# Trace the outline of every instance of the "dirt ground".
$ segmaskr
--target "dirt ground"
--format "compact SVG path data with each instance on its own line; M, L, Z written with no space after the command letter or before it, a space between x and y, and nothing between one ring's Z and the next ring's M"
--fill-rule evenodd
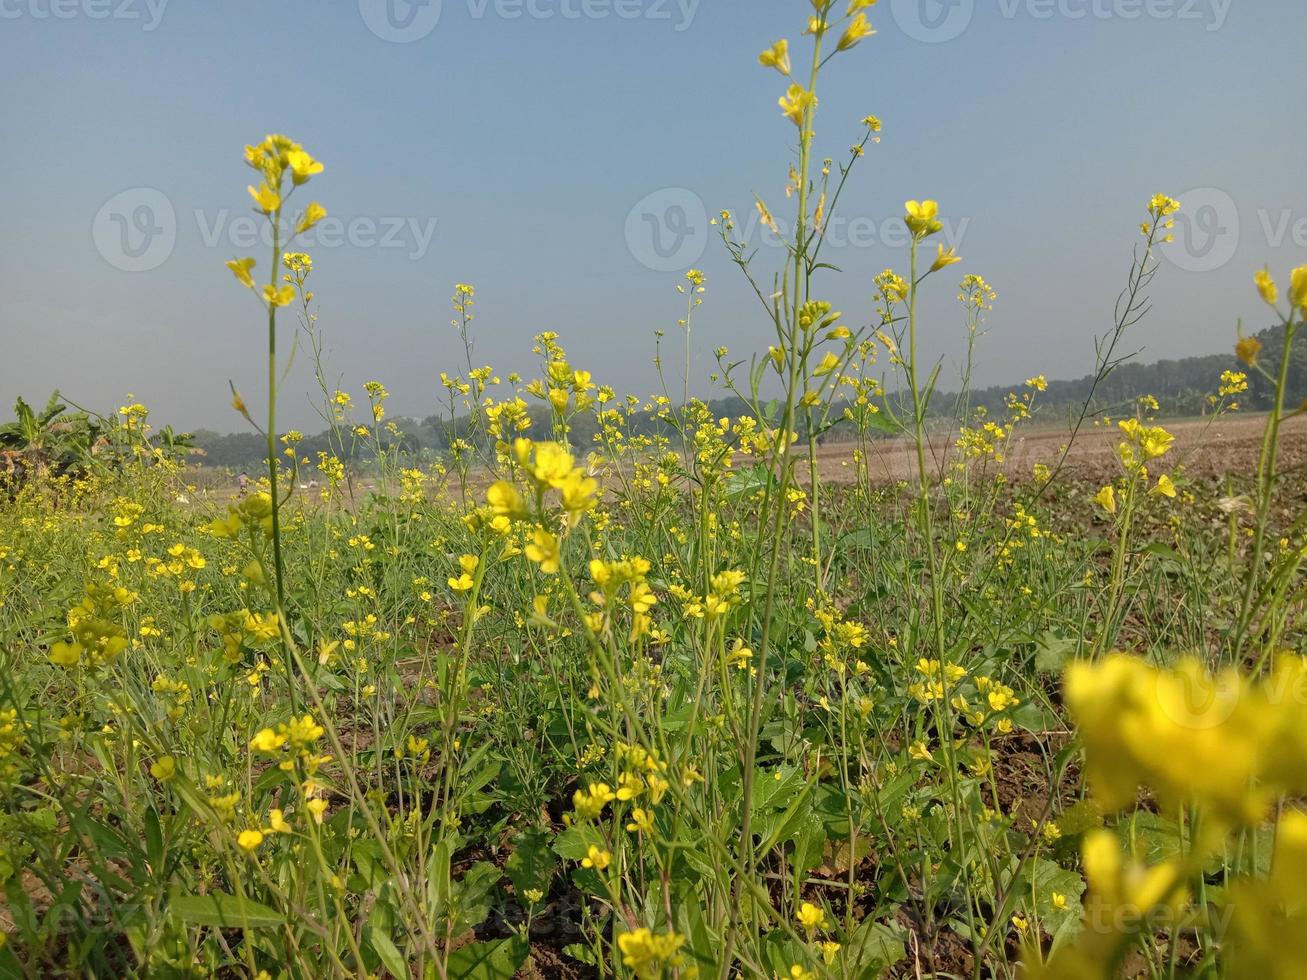
M1210 479L1228 475L1249 475L1255 472L1266 419L1266 414L1231 415L1217 420L1165 420L1160 423L1176 437L1175 447L1167 459L1167 472L1175 473L1180 466L1189 478ZM1086 422L1076 440L1063 472L1064 478L1106 482L1119 473L1115 452L1121 438L1116 425L1096 426ZM1030 480L1035 464L1056 465L1069 436L1067 427L1019 430L1002 464L990 463L991 468L1001 468L1014 483ZM907 437L872 442L869 463L870 478L879 485L915 479L917 464L914 445ZM819 448L819 472L826 484L854 483L856 476L853 442L832 442ZM1281 431L1280 470L1307 465L1307 416L1287 421ZM239 499L235 486L214 472L196 480L195 500L220 505ZM930 447L930 464L938 473L956 458L956 433L933 435ZM375 480L356 476L353 487L358 500L375 490ZM474 472L469 483L476 496L494 479L486 472ZM806 450L799 446L805 457L796 474L801 483L807 480ZM300 494L316 498L316 488L303 487ZM737 457L737 467L747 466L747 456Z
M1166 421L1159 423L1176 437L1175 447L1167 458L1167 471L1174 472L1179 465L1190 478L1211 478L1226 475L1249 475L1256 470L1266 418L1263 413L1209 420ZM1115 425L1095 427L1088 422L1078 436L1063 473L1071 477L1088 480L1109 479L1119 471L1114 453L1121 437ZM996 469L1000 467L1014 481L1030 479L1035 464L1056 465L1068 440L1068 428L1019 430L1002 464L989 464ZM867 464L873 481L886 483L915 478L917 463L914 446L907 438L874 443ZM818 450L821 479L831 483L852 482L856 474L851 457L855 446L849 443L831 443ZM1280 470L1307 463L1307 417L1288 421L1281 429ZM955 436L933 438L930 452L934 467L950 463L956 452L953 447Z

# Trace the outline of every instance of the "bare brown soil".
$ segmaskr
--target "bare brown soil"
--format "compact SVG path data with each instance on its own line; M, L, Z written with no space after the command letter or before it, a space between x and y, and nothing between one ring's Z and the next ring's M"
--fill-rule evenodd
M1190 478L1252 475L1256 470L1266 415L1249 415L1209 420L1163 421L1162 425L1176 437L1175 449L1167 459L1169 471L1181 464ZM1002 463L989 462L989 467L1015 481L1029 480L1036 463L1056 466L1069 439L1066 427L1023 431L1013 440ZM1075 440L1063 471L1066 476L1087 480L1108 479L1119 472L1115 452L1120 436L1116 426L1094 426L1089 422ZM866 462L871 481L885 484L916 478L917 462L914 443L902 438L873 443ZM856 481L853 443L831 443L819 448L819 473L823 481L836 483ZM1281 435L1280 470L1307 463L1307 419L1294 419L1284 424ZM943 472L957 457L955 434L932 436L927 463L935 472Z

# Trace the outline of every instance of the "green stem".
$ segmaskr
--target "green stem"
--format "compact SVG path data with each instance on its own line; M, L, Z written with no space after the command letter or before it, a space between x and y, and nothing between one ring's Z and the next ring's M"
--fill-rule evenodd
M1254 599L1261 576L1261 568L1276 476L1278 456L1279 429L1283 419L1284 399L1290 365L1291 348L1296 329L1292 316L1285 323L1284 341L1276 387L1275 400L1263 439L1258 468L1258 492L1256 529L1248 569L1248 575L1239 615L1230 645L1233 651L1245 640L1254 614Z
M773 523L766 593L762 615L762 631L758 654L758 673L755 680L742 756L742 812L731 922L721 962L722 979L729 975L732 950L738 939L741 905L746 883L752 881L754 866L752 831L752 800L761 718L767 690L768 654L770 649L779 561L789 503L787 498L793 469L789 440L795 417L795 391L800 377L798 339L800 311L806 297L804 270L810 163L813 136L812 121L814 110L810 105L804 112L801 127L797 225L794 260L793 307L789 335L790 367L785 406L773 451L773 459L779 462L781 470ZM813 58L808 92L815 93L821 61L822 30L815 34Z

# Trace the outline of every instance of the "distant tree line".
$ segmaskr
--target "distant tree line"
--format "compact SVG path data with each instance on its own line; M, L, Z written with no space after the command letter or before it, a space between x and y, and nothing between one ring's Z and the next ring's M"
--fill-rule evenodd
M1210 410L1209 396L1217 391L1223 371L1246 372L1250 389L1237 399L1244 411L1269 410L1275 387L1258 372L1241 364L1232 353L1161 360L1150 364L1124 363L1111 372L1093 393L1092 412L1119 412L1142 396L1151 395L1159 401L1161 416L1199 416ZM394 418L398 436L382 431L382 446L399 450L421 463L434 461L457 438L472 439L470 421L466 417L453 421L437 415L422 419ZM253 471L264 462L266 447L262 437L254 433L224 434L201 429L192 434L192 444L204 452L197 460L206 467ZM1073 380L1051 381L1036 400L1037 412L1047 420L1078 411L1093 390L1093 375ZM338 456L350 467L366 468L375 453L370 440L346 441L347 451L338 451L328 431L305 437L297 447L300 456L316 461L320 452ZM995 417L1003 416L1009 393L1023 390L1019 384L972 390L964 402L972 411L982 407ZM1287 396L1293 406L1307 398L1307 350L1301 345L1292 351ZM1260 361L1273 376L1278 369L1283 343L1282 331L1275 327L1256 335L1263 345ZM939 391L932 400L931 413L942 420L953 420L960 402L958 393ZM668 433L667 424L651 413L638 413L628 421L631 434ZM590 446L599 427L592 416L580 416L573 421L571 437L574 445ZM710 401L710 408L717 417L752 414L750 405L739 397ZM549 410L545 405L532 407L533 432L549 431ZM847 424L839 424L821 434L823 439L836 440L854 435Z
M1111 372L1094 393L1092 411L1108 412L1118 410L1144 396L1151 395L1159 402L1161 416L1201 416L1210 410L1209 397L1217 391L1223 371L1246 373L1250 389L1236 399L1244 411L1263 411L1271 409L1276 385L1229 353L1162 360L1149 364L1126 362ZM1094 377L1090 375L1071 381L1048 381L1047 390L1037 396L1038 410L1045 414L1063 414L1080 408L1092 392ZM1286 398L1294 407L1307 397L1307 351L1301 343L1291 351ZM1283 331L1274 327L1255 335L1263 346L1258 362L1274 377L1279 368L1283 346ZM971 392L970 404L975 407L983 406L992 413L1001 412L1012 386L999 386ZM939 410L952 413L955 396L941 396L936 404Z
M386 452L395 449L421 463L430 462L446 451L455 439L476 441L471 420L465 416L453 421L437 415L420 420L400 417L389 419L399 431L398 436L381 429L381 445ZM193 444L205 454L198 459L206 467L254 471L266 464L266 443L263 436L253 433L223 435L211 430L199 430L192 434ZM345 443L344 452L328 430L302 439L297 446L298 455L316 463L319 452L336 456L354 468L365 468L376 455L371 438L353 440L346 428L343 432ZM628 419L627 434L671 434L671 427L652 412L637 412ZM570 421L570 439L575 446L591 446L600 427L592 415L580 415ZM714 415L736 417L753 413L745 399L733 397L708 403ZM533 422L530 432L538 435L550 430L550 409L541 403L528 409Z

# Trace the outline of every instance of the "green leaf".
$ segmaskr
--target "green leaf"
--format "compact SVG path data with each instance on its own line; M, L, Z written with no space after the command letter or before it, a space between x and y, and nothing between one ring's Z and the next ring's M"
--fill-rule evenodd
M804 822L796 828L792 828L789 835L794 844L793 863L797 869L805 872L820 865L826 848L827 836L824 824L817 817L812 805L808 802L803 809Z
M779 930L775 930L763 937L762 944L763 963L769 968L767 975L782 977L790 976L790 969L792 965L807 963L808 954L801 945L793 940L785 933Z
M1041 673L1060 673L1075 652L1078 645L1077 640L1062 638L1052 631L1047 631L1036 640L1035 669Z
M579 861L586 857L590 846L602 847L605 842L601 832L590 824L578 823L558 834L553 843L553 851L564 859L571 861Z
M676 911L677 931L689 938L685 954L698 969L699 976L706 977L717 976L720 972L719 965L713 955L724 948L720 936L710 930L695 889L692 883L682 880L677 883L678 900L675 905Z
M427 893L429 903L439 914L443 914L447 908L450 893L451 853L453 845L449 837L443 837L433 850L428 872Z
M163 863L165 847L159 816L152 806L145 809L144 820L144 829L147 858L158 874Z
M755 817L762 815L771 810L782 810L789 806L794 797L806 787L803 774L797 767L788 765L773 769L759 768L755 770L753 789L753 813Z
M1145 811L1140 811L1130 815L1117 824L1116 831L1131 854L1150 865L1164 862L1183 853L1184 847L1179 826L1176 821L1161 815Z
M902 434L904 427L896 420L883 411L873 413L869 413L864 417L872 428L888 435L895 436Z
M775 477L768 468L760 466L755 466L745 470L739 471L733 474L727 481L725 490L727 498L734 501L753 494L775 484Z
M1020 705L1011 712L1011 717L1015 725L1028 732L1038 735L1057 730L1063 723L1057 715L1044 706L1034 701L1029 701Z
M1065 942L1081 931L1083 911L1080 898L1087 886L1078 873L1064 868L1052 861L1041 858L1032 863L1028 873L1035 906L1046 931L1054 937L1055 942ZM1064 898L1064 907L1056 908L1052 899L1055 892Z
M905 954L905 947L900 931L889 925L867 918L855 930L841 953L853 976L878 977L883 971L903 958Z
M460 792L463 798L463 809L469 813L478 814L483 813L493 805L495 798L494 791L488 788L498 779L503 764L499 762L489 762L472 777L469 782L460 787Z
M224 928L274 928L283 924L285 916L270 907L226 893L212 893L204 895L181 896L173 899L169 906L170 911L187 924Z
M454 884L452 891L452 902L456 915L458 927L470 930L485 921L491 911L493 890L502 876L499 868L491 862L478 862L471 867L463 878Z
M523 937L515 936L508 939L492 942L476 943L460 948L450 956L447 973L450 978L456 977L462 980L512 980L524 963L529 953L529 947Z
M598 966L598 961L590 947L580 943L566 945L563 949L564 954L580 962L593 966Z
M837 540L835 546L837 550L850 550L864 548L870 548L876 544L876 537L870 528L861 528L846 533Z
M524 892L535 889L547 895L558 860L550 847L551 835L543 830L531 829L514 838L514 850L505 863L505 869L520 903L526 905Z
M406 980L409 976L408 965L388 934L382 929L378 928L374 925L370 925L367 934L367 941L386 970L398 980Z
M1173 548L1161 542L1154 542L1147 545L1140 550L1140 554L1147 554L1178 564L1182 564L1182 558Z

